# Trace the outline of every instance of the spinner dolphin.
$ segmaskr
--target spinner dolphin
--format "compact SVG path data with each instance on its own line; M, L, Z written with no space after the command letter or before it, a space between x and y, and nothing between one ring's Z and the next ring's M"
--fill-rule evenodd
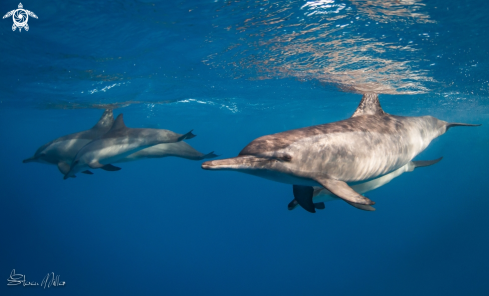
M112 110L108 109L107 108L95 126L88 130L63 136L43 145L38 149L33 157L23 160L23 163L35 162L56 165L61 173L64 175L69 171L72 160L80 149L95 139L100 137L111 129L114 122L113 114ZM83 173L91 174L90 170Z
M119 170L120 168L116 167L111 164L143 149L156 145L164 143L171 143L193 138L195 136L191 131L184 135L175 133L171 131L162 129L138 128L128 128L124 123L122 113L117 118L109 131L99 138L89 143L79 150L73 161L69 171L64 175L64 180L80 171L90 168L94 169L99 168L111 171Z
M351 118L331 123L291 130L258 138L246 146L237 157L219 160L206 161L201 165L204 170L228 170L242 172L275 181L293 185L294 195L302 207L310 212L315 212L312 186L322 186L351 205L361 209L366 205L371 205L375 203L352 189L349 184L367 181L394 171L404 166L427 147L433 139L445 133L449 128L457 126L479 126L474 124L450 123L429 116L409 117L390 115L382 110L377 94L364 94L358 107Z

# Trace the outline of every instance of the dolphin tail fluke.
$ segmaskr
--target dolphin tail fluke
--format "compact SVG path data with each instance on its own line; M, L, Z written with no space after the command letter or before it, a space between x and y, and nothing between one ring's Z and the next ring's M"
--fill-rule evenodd
M412 161L414 168L430 166L435 164L442 160L443 157L441 157L439 158L434 160L424 161Z
M187 133L183 135L178 138L178 141L181 141L187 139L191 139L195 137L197 135L195 135L191 132L194 130L192 130Z
M293 199L288 205L288 210L292 210L296 208L299 204L297 200L295 199ZM325 209L325 205L324 202L320 202L318 203L314 203L314 208L320 210L321 210Z
M335 195L340 198L350 203L366 205L372 205L376 203L367 198L361 195L355 191L349 186L345 182L328 178L316 178L315 180Z
M213 150L212 152L209 153L204 155L202 158L203 159L207 159L214 158L220 156L220 155L215 154Z
M292 210L296 208L299 204L296 199L293 199L288 205L288 210Z
M92 175L95 174L89 170L84 170L86 171L82 171L82 173Z
M452 127L461 126L473 126L473 127L477 126L481 126L481 124L473 124L457 123L447 123L446 130L447 130Z
M314 190L312 186L293 185L293 192L295 199L301 207L302 207L307 211L312 213L316 213L314 204L312 200L313 198L313 194Z
M34 157L30 157L30 158L25 159L24 158L23 163L35 162L36 160L36 158Z

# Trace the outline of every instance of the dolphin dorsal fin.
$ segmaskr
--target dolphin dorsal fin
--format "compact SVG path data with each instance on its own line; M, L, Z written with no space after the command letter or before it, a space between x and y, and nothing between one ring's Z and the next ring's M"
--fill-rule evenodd
M112 109L106 109L97 123L97 124L92 127L92 129L99 129L103 128L108 129L113 126L114 120L113 113Z
M366 93L368 94L364 94L360 103L356 110L352 116L353 117L364 115L382 115L386 114L383 110L380 104L378 97L378 95L374 93Z
M127 128L123 120L123 114L119 114L115 121L114 122L111 129L109 130L108 134L111 133L126 129L128 129Z

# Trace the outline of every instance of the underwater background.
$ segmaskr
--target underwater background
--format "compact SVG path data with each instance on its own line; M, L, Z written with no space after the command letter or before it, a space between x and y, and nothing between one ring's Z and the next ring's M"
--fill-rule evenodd
M256 1L33 1L21 3L39 18L28 17L29 30L12 31L12 17L0 21L0 272L5 280L0 286L0 295L437 295L489 295L488 179L489 123L489 4L485 1L374 0ZM113 173L101 170L66 181L55 166L21 161L32 156L38 147L58 137L91 128L106 108L113 108L115 116L123 112L127 127L164 128L183 134L193 129L197 137L186 142L204 154L213 151L222 158L233 157L252 140L263 135L350 118L365 92L378 92L383 109L390 114L406 116L430 115L449 122L482 123L480 128L454 128L432 142L415 160L443 159L440 163L407 173L366 195L376 202L376 212L361 211L339 201L326 203L326 208L313 215L300 208L288 212L287 205L292 199L292 186L233 172L202 171L201 162L172 157L119 164L122 170ZM39 286L6 286L13 268L27 280L39 282L51 271L67 284L44 289ZM0 14L18 8L18 1L0 1Z

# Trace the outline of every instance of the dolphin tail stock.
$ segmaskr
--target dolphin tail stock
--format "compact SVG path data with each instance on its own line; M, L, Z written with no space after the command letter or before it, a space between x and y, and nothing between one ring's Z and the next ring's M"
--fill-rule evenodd
M444 158L442 157L439 158L434 160L424 161L412 161L414 168L430 166L435 164L442 160Z
M446 127L446 131L447 130L452 127L461 126L473 126L471 127L481 126L481 124L473 124L457 123L447 123Z
M186 139L191 139L195 137L196 135L191 132L194 130L192 130L187 133L181 136L177 139L178 142Z
M315 178L313 179L331 192L338 197L344 200L350 204L372 205L376 203L361 195L355 191L343 181L333 179L329 178Z
M31 158L24 159L22 162L25 163L34 162L38 159L35 157L29 157Z

